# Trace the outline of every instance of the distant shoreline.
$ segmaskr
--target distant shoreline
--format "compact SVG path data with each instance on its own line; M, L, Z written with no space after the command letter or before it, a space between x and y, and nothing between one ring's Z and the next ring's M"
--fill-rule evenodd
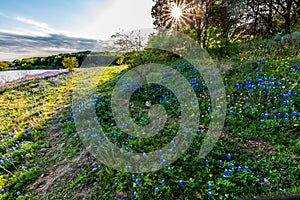
M15 80L4 82L6 83L0 83L0 89L2 90L12 85L24 82L36 79L46 78L47 77L54 76L67 72L67 70L61 70L57 71L51 71L38 74L28 75L25 76L21 78Z

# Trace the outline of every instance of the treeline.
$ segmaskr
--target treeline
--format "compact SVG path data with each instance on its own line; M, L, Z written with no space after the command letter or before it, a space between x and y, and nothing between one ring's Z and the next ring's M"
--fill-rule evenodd
M75 58L78 63L79 68L83 64L85 64L85 67L94 67L102 65L104 66L112 64L116 64L116 54L112 53L102 52L97 52L93 53L90 51L84 51L82 52L53 55L46 57L33 57L29 58L17 59L11 62L0 62L0 71L9 70L19 70L42 69L61 69L66 67L63 64L63 60L66 58Z
M57 69L64 68L62 62L65 57L75 57L80 65L83 61L91 52L89 51L85 51L83 52L73 53L63 54L53 55L46 57L40 57L24 58L20 60L18 59L14 60L10 65L9 68L21 70L30 69Z
M153 0L154 4L151 14L152 14L154 26L159 29L175 29L189 35L201 43L202 47L209 47L226 46L231 42L260 37L267 38L275 36L283 30L288 34L300 30L300 0L187 0L183 1L169 0ZM177 19L172 16L172 9L174 6L179 8L182 13Z

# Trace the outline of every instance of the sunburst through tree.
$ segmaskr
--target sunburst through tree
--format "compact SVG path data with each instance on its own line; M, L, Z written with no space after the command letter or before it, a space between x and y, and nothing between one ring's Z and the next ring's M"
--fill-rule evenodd
M195 7L198 7L198 2L196 1L192 1L180 0L170 1L170 0L164 2L163 6L156 8L158 11L156 12L161 12L161 20L163 21L157 22L163 25L159 27L167 28L165 29L172 28L179 29L187 27L192 26L195 21L195 18L201 16L195 13Z

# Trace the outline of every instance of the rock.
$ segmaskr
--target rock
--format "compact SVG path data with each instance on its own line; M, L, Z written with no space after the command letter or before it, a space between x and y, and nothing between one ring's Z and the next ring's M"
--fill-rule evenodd
M43 148L38 151L43 154L46 153L47 149L45 148Z

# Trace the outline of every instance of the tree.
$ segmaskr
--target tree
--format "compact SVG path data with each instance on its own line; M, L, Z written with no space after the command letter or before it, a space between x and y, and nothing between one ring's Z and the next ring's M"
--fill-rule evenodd
M219 35L223 38L231 38L235 33L237 29L237 24L239 13L235 12L236 9L235 4L236 0L188 0L179 2L174 0L152 0L156 3L152 8L153 23L157 29L175 29L186 34L188 34L202 44L202 47L206 47L209 43L209 37L212 37L213 32ZM173 9L180 7L182 14L177 18L173 16Z
M75 68L79 66L78 62L76 58L77 57L65 57L62 61L62 65L67 68L70 72L75 71Z
M144 47L144 43L146 38L142 34L140 30L138 31L132 31L129 33L125 33L124 31L115 33L115 34L111 36L112 39L116 39L117 40L113 43L116 45L120 47L120 51L124 51L128 52L137 51L137 52L142 51Z
M0 71L3 71L8 70L9 64L5 62L0 62Z
M152 8L152 12L151 12L154 26L158 29L175 29L184 33L187 33L202 43L203 48L209 44L212 38L216 38L228 40L245 39L260 35L267 36L274 36L284 28L289 34L292 30L297 31L297 27L300 27L300 0L152 0L156 3ZM172 16L172 9L177 6L183 11L178 20Z

